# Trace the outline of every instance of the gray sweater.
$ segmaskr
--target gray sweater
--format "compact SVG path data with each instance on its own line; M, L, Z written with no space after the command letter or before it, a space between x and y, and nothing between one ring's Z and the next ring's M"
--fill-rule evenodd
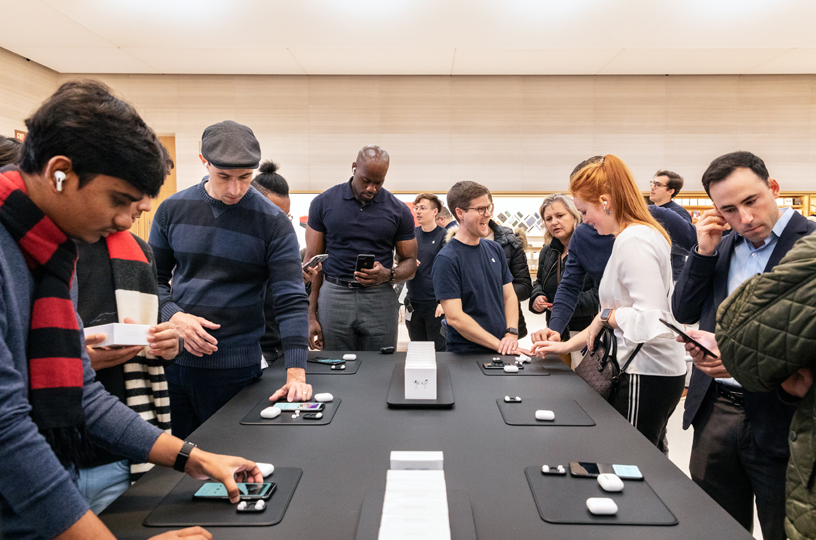
M74 524L89 508L66 469L59 462L29 415L27 345L32 299L35 283L19 248L4 227L0 224L0 516L4 538L53 538ZM83 403L88 433L93 443L117 454L143 463L162 431L145 422L134 412L110 394L94 379L95 375L85 351L83 338L82 357L84 365L84 394ZM78 317L80 334L84 334L82 322ZM71 292L76 306L76 286Z

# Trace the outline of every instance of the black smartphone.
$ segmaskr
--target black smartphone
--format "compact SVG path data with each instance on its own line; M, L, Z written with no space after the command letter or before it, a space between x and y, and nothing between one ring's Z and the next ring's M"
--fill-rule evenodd
M307 362L323 364L332 365L345 363L346 361L342 359L330 358L318 357L314 357L316 358L306 360Z
M303 269L316 267L319 264L325 261L329 256L326 254L320 254L314 256L307 262L302 265Z
M358 254L357 259L355 271L358 272L364 269L373 269L375 260L375 255L371 254Z
M241 500L250 500L269 499L276 488L276 483L237 483L240 494ZM221 483L209 482L202 485L194 495L194 498L205 499L228 499L228 495L225 486Z
M683 340L688 343L692 343L701 349L706 355L710 356L715 359L718 359L718 356L712 352L700 343L672 324L668 322L661 318L658 320L677 334L682 336Z
M497 362L487 362L483 363L484 368L487 369L502 369L505 367L505 363L501 361Z
M569 466L571 475L577 477L588 477L593 478L606 473L610 473L615 474L623 479L632 480L642 480L643 476L638 467L634 465L627 465L609 464L590 462L570 462Z

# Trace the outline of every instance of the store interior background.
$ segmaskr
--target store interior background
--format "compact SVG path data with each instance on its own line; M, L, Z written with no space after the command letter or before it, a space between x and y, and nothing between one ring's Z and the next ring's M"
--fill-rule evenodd
M685 2L644 3L631 0L559 2L511 0L502 3L406 0L385 3L362 0L199 2L139 3L48 0L3 3L9 23L0 37L0 135L26 131L23 120L65 81L85 76L102 80L133 105L162 137L177 165L160 198L198 183L205 173L198 156L203 128L228 118L249 125L260 139L264 159L273 159L290 185L296 225L314 195L347 179L358 148L377 143L392 155L385 187L407 202L424 190L442 194L458 180L483 182L496 194L497 211L522 212L522 222L536 210L544 193L566 190L572 167L591 155L613 153L626 160L643 192L657 169L675 170L686 179L682 197L704 198L700 177L713 157L741 148L761 155L784 192L806 216L816 212L816 39L812 29L816 6L805 0L689 0ZM692 432L680 430L680 409L670 423L670 458L686 473ZM531 267L541 242L540 230L531 232ZM134 231L146 237L152 216L146 214ZM543 327L544 317L527 313L528 327Z

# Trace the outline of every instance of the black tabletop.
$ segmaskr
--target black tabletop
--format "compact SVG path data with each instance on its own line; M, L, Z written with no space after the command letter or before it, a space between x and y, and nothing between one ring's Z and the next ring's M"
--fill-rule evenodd
M272 394L286 379L281 365L268 369L260 381L246 388L188 438L210 452L237 455L278 466L303 468L303 475L283 520L273 527L212 529L215 538L246 539L354 539L366 491L384 489L391 450L444 451L445 478L449 489L463 490L470 498L478 539L687 539L692 538L751 539L748 533L578 377L556 359L548 365L549 377L487 377L475 362L482 357L437 353L437 358L448 362L456 403L452 409L392 409L386 404L394 362L404 361L404 352L391 355L360 351L361 365L357 374L349 376L309 375L315 393L329 392L342 399L342 406L329 425L305 428L294 426L243 426L239 422L261 398ZM638 465L654 491L678 519L676 527L557 525L541 520L525 476L525 466L566 465L571 461L589 461ZM145 539L169 529L143 527L142 521L179 481L182 473L155 467L99 516L119 539ZM551 426L546 428L506 425L495 402L506 395L553 400L574 399L597 424L591 427Z

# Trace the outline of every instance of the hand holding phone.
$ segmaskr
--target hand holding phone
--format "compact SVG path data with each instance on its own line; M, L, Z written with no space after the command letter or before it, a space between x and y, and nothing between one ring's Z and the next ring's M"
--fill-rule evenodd
M313 257L307 262L302 265L302 267L304 270L308 268L314 268L326 260L330 256L326 254L318 254Z
M669 328L678 335L682 337L683 341L687 343L691 343L698 347L704 354L709 356L715 359L719 359L718 355L713 352L700 343L698 340L696 340L672 324L661 318L660 317L659 321Z

